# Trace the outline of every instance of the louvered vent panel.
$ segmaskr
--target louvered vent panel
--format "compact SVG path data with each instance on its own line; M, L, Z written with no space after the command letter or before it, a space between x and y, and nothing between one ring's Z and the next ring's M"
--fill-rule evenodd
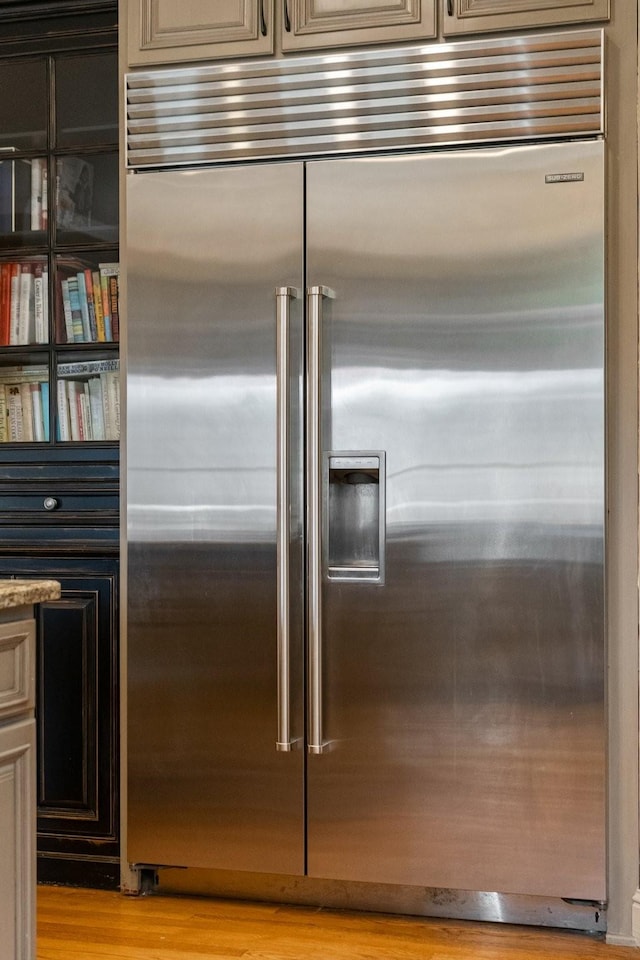
M418 148L427 146L601 135L604 131L602 92L603 36L601 29L416 46L377 51L340 53L133 73L127 76L127 162L131 168L171 166L255 159L302 157Z

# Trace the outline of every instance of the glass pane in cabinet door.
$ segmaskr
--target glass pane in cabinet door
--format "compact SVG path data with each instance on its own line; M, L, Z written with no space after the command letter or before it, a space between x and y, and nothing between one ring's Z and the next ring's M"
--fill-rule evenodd
M50 415L49 410L49 368L44 355L27 363L0 363L0 443L48 442L49 438Z
M57 161L56 220L57 241L61 243L98 242L118 242L118 153L112 154L60 157Z
M0 347L14 347L35 344L46 344L49 340L49 281L48 262L46 258L25 258L0 261Z
M55 317L55 335L57 343L116 343L119 339L119 265L116 252L103 251L98 254L85 255L81 257L59 255L56 260L55 292L56 296Z
M56 65L56 145L68 147L103 144L118 144L118 95L117 56L113 53L58 58Z
M0 153L0 241L4 247L44 242L45 236L37 236L47 230L48 222L48 166L45 157L7 159L4 153Z
M57 387L57 440L62 441L118 441L120 433L120 399L119 358L106 353L86 355L80 360L77 354L60 355L56 369Z
M48 116L46 64L44 60L24 61L15 61L7 60L0 64L0 89L2 93L0 100L0 154L7 154L21 150L30 150L37 151L46 149Z

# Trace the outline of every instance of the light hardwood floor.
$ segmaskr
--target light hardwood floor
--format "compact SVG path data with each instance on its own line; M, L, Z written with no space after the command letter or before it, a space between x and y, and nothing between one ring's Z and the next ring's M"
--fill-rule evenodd
M444 960L639 960L640 952L632 948L607 946L603 940L572 932L544 931L523 927L364 914L304 907L195 898L154 896L129 899L117 893L56 887L38 887L38 960L238 960Z

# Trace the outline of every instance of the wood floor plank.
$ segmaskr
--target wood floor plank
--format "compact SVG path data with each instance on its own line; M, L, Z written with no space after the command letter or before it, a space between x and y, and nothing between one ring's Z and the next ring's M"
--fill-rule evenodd
M632 948L608 946L601 938L571 932L462 921L448 921L332 910L319 908L186 897L128 897L112 892L44 886L38 888L38 927L37 960L253 960L638 960L640 953Z

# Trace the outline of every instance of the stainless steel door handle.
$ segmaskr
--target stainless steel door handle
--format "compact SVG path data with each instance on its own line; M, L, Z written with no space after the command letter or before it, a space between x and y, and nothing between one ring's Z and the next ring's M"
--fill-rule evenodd
M290 402L289 379L289 315L290 299L298 297L298 291L291 287L278 287L275 292L276 300L276 344L277 442L277 732L276 751L289 752L292 748L290 712L290 662L289 583L290 572L289 561L289 522L290 506L289 483L289 418Z
M307 291L308 320L307 367L308 398L307 403L307 463L308 561L308 610L307 619L308 641L308 753L320 754L324 751L322 704L322 606L321 601L322 579L321 510L321 489L322 445L321 428L322 396L321 391L322 301L326 298L334 298L335 293L326 286L312 286Z

